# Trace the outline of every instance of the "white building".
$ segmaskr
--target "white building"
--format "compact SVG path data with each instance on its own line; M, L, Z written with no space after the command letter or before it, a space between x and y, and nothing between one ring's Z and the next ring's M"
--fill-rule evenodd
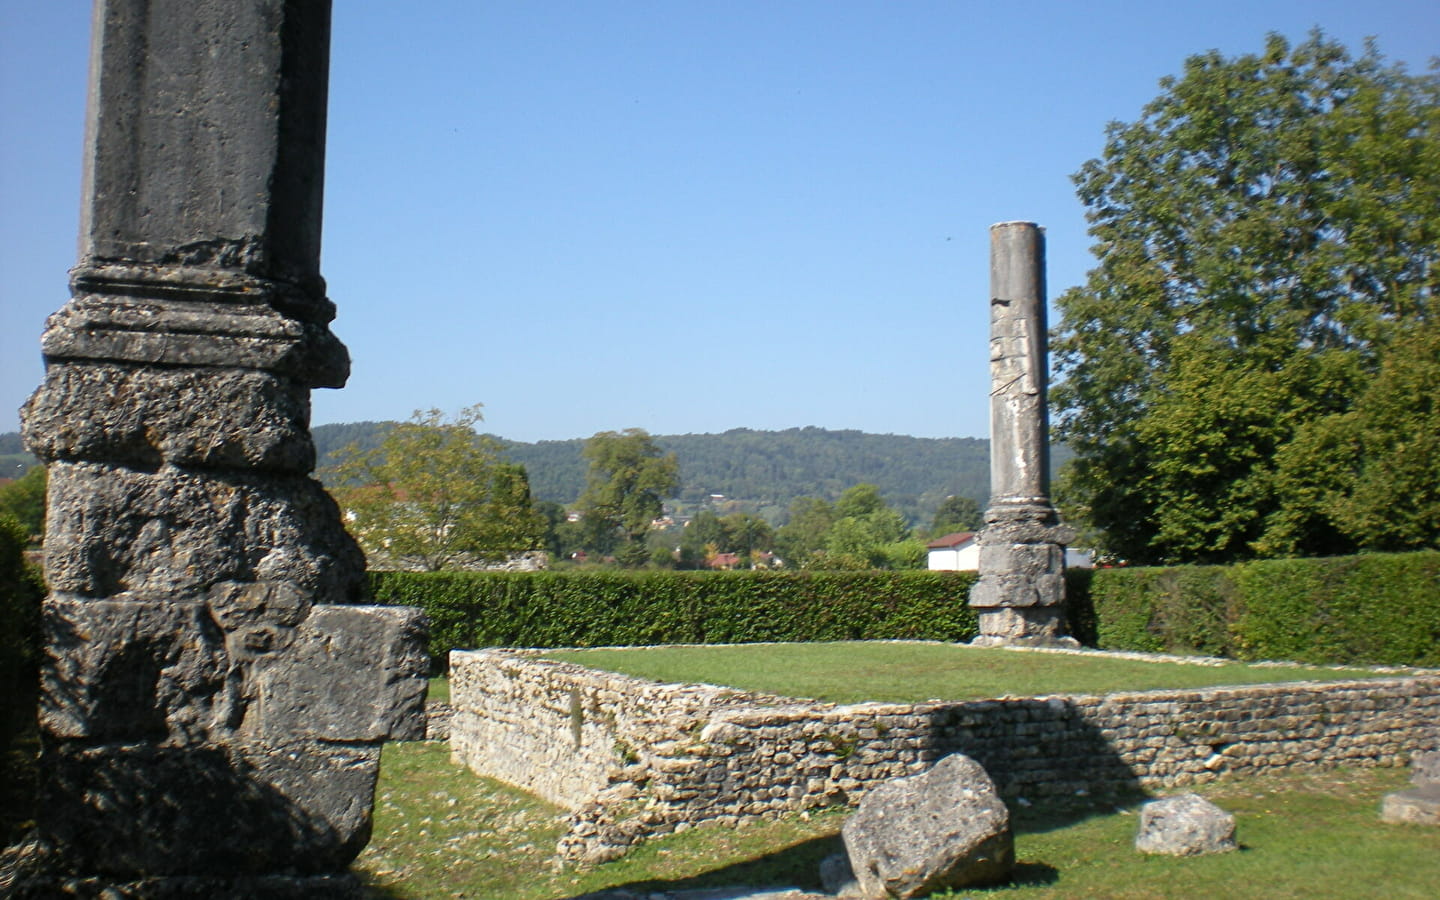
M977 540L978 534L973 532L956 532L927 543L929 570L978 571L979 551ZM1094 568L1093 557L1091 551L1067 548L1065 554L1066 568Z
M979 551L975 532L959 532L949 534L927 543L928 557L928 570L978 571Z

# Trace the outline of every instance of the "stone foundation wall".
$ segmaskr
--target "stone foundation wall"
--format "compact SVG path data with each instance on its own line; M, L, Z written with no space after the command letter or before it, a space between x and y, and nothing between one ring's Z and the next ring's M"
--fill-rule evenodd
M527 651L456 651L451 655L452 757L480 774L509 782L572 810L570 828L559 847L563 858L591 862L614 858L638 840L712 821L722 824L820 806L857 803L866 790L888 779L923 771L944 755L960 751L982 763L1006 798L1041 798L1155 785L1187 785L1232 772L1258 773L1296 766L1404 765L1413 752L1440 747L1440 672L1385 679L972 701L835 706L703 685L660 684L547 660Z

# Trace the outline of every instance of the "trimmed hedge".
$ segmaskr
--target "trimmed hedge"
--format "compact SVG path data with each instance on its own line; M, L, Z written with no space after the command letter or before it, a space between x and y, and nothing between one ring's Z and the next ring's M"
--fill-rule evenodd
M28 532L11 518L0 516L0 847L18 840L34 813L36 800L35 755L38 748L36 709L41 636L40 611L44 590L41 573L24 559Z
M27 532L12 517L0 517L0 730L0 738L9 739L10 733L7 727L15 717L33 718L38 665L41 649L40 609L44 593L43 579L37 568L26 561L24 554L27 544Z
M445 667L449 649L495 646L539 647L901 639L967 641L976 634L975 612L966 603L974 572L630 572L601 570L580 572L490 573L370 573L376 602L420 606L432 618L430 649L437 671ZM1283 659L1316 664L1440 665L1440 551L1320 559L1258 561L1232 566L1073 570L1067 576L1071 633L1085 644L1103 649L1214 655L1240 659Z
M777 572L596 571L579 573L431 573L371 572L370 581L377 603L423 607L431 619L430 653L438 671L445 666L450 648L509 647L573 647L700 643L792 642L879 639L968 640L976 634L976 615L966 602L975 573L915 571L899 572Z
M1095 570L1081 591L1072 590L1077 607L1071 613L1078 623L1094 622L1092 635L1077 627L1077 634L1104 649L1210 654L1245 660L1280 659L1317 664L1350 664L1440 666L1440 552L1428 551L1402 554L1373 554L1334 558L1255 561L1226 567L1204 566Z

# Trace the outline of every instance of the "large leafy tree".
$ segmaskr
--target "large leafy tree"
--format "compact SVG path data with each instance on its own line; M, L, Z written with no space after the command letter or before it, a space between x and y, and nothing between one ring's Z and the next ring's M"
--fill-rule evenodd
M577 504L585 522L598 533L619 534L624 538L617 555L622 565L641 566L648 557L645 539L653 521L663 513L663 500L674 495L679 487L679 466L674 454L664 454L646 431L635 427L619 432L599 432L586 441L583 454L589 465L585 490Z
M417 411L409 422L393 424L375 449L346 448L330 479L337 500L345 512L348 526L375 565L392 565L429 571L457 568L541 547L545 531L544 520L532 500L525 468L504 460L498 441L473 430L482 419L479 404L465 409L448 422L441 410Z
M681 567L698 568L710 562L716 554L735 554L739 559L737 564L738 568L749 568L753 563L755 554L770 550L774 544L774 531L764 519L751 513L737 512L721 516L706 509L700 512L684 529L679 546Z
M786 565L796 568L807 568L813 566L825 549L826 537L838 517L833 504L823 499L811 497L797 497L789 505L787 522L777 530L775 538L776 550Z
M1294 553L1300 540L1318 528L1332 529L1339 539L1363 550L1395 550L1440 548L1440 322L1431 321L1407 330L1387 347L1378 374L1367 384L1351 410L1314 419L1298 429L1295 439L1278 454L1275 479L1281 491L1304 498L1304 502L1283 507L1267 520L1261 547L1277 554Z
M914 549L920 544L911 540L910 528L903 515L889 507L874 484L858 484L846 490L835 503L837 518L826 535L824 563L827 567L846 568L916 568L925 551Z
M1053 347L1061 383L1053 394L1060 436L1079 454L1064 478L1063 492L1104 531L1106 549L1136 561L1226 561L1259 554L1317 554L1370 545L1347 520L1360 513L1335 499L1364 491L1353 476L1338 486L1322 458L1288 451L1298 438L1335 449L1334 426L1328 439L1311 424L1351 412L1399 335L1434 318L1440 254L1440 75L1411 75L1369 46L1357 57L1317 32L1297 47L1271 34L1262 53L1227 59L1215 51L1191 57L1133 123L1111 123L1103 156L1085 164L1075 177L1100 262L1084 284L1056 300L1062 316Z

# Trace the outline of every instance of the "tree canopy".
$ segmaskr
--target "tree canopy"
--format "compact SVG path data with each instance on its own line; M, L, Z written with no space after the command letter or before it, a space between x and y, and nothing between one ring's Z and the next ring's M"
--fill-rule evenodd
M1061 492L1103 530L1105 549L1136 562L1222 562L1259 555L1307 555L1436 544L1440 532L1407 526L1403 534L1366 520L1362 510L1398 485L1424 481L1376 462L1402 431L1435 446L1435 413L1407 412L1400 423L1360 412L1390 354L1409 354L1434 318L1440 251L1440 74L1414 75L1384 60L1372 44L1356 57L1318 32L1296 47L1271 34L1262 53L1226 58L1214 51L1191 57L1133 123L1111 123L1104 152L1074 175L1099 257L1085 284L1058 297L1061 320L1052 346L1061 383L1053 393L1058 434L1078 454L1064 475ZM1439 386L1415 374L1406 387L1433 392ZM1437 487L1432 479L1415 503L1434 505Z
M664 455L644 429L631 428L620 432L609 431L597 433L586 442L583 453L589 464L586 487L578 502L578 507L585 522L597 529L606 529L623 535L624 543L620 551L621 562L630 565L642 565L648 557L644 539L653 521L662 515L664 499L674 495L679 486L679 466L674 454Z
M936 510L929 533L932 538L938 538L951 533L980 530L984 524L983 509L972 497L952 495L946 498Z
M800 568L825 569L908 569L924 567L926 555L923 543L914 538L905 517L887 505L876 485L861 483L846 489L834 504L815 498L797 498L790 506L790 520L775 533L775 545L788 566Z
M409 422L392 425L375 448L365 449L352 444L333 473L331 490L344 510L347 524L370 558L372 567L394 566L431 571L463 567L540 547L545 523L532 501L524 468L504 460L497 441L476 433L473 426L482 420L479 404L465 409L447 423L441 410L417 411Z

